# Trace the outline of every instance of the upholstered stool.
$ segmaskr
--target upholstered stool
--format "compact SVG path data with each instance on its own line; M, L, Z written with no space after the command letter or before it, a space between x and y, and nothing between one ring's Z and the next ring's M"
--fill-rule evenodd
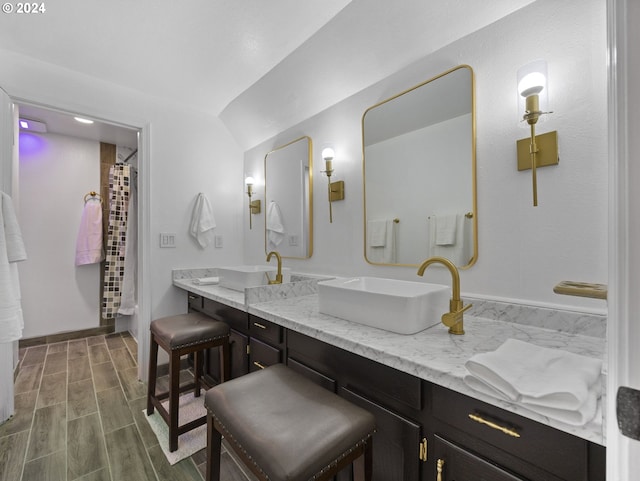
M375 426L375 420L372 414L314 383L282 364L277 364L213 387L205 395L205 406L207 410L207 481L220 481L220 464L221 434L228 441L229 445L260 481L315 481L328 480L344 467L353 463L355 481L370 481L372 474L372 436Z
M179 427L178 410L180 393L193 389L195 397L199 397L201 393L201 385L206 384L202 378L203 355L205 350L220 346L221 363L220 374L221 382L229 379L229 327L226 323L214 320L202 314L196 312L153 320L150 327L151 335L147 404L147 415L151 415L156 408L169 427L169 451L174 452L178 446L178 436L206 423L206 415ZM156 395L158 345L169 354L169 390ZM194 354L194 382L180 386L180 357L192 353ZM169 407L168 411L160 402L169 397Z

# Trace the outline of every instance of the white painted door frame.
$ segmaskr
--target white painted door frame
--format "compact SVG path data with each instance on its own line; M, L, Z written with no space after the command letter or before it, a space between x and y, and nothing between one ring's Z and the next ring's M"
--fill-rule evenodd
M139 130L138 153L138 251L137 280L138 312L137 316L138 330L138 378L146 381L148 366L148 350L149 328L151 316L151 309L150 242L151 222L150 218L151 192L150 185L151 123L140 124L123 118L115 118L111 115L104 115L100 112L87 113L77 111L77 107L64 105L46 105L28 98L11 97L13 102L18 104L24 103L76 115L98 118L102 121L132 129Z
M640 342L640 249L640 211L640 161L639 148L640 116L637 112L640 107L640 95L637 90L640 80L640 57L632 51L638 44L638 23L640 19L640 9L636 0L607 0L608 45L609 155L609 258L608 335L607 424L606 428L607 444L607 481L630 481L637 478L640 467L640 442L632 440L620 434L617 426L616 411L616 394L620 386L640 387L640 357L637 353Z

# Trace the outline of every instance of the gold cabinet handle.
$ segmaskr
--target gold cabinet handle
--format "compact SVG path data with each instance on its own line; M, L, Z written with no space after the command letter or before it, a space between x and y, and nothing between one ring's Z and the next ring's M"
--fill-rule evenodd
M505 427L484 419L480 416L476 414L468 414L469 418L472 420L485 425L493 429L500 431L505 434L517 438L521 437L519 433L512 429Z
M193 295L189 295L188 298L190 300L194 300L198 299L198 296Z
M427 460L427 439L423 438L420 443L419 446L419 458L421 461L426 462Z
M253 364L257 367L261 369L265 369L267 367L265 366L259 362L258 361L254 361Z
M443 470L445 462L443 459L438 459L437 462L437 481L442 481L443 479Z
M256 322L254 322L254 326L255 326L262 329L267 329L267 326L264 325Z

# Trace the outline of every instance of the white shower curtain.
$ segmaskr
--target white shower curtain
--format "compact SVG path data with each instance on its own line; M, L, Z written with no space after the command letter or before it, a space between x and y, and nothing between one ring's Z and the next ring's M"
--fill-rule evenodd
M124 271L122 282L121 297L121 303L117 314L126 315L134 315L137 302L136 290L137 278L137 188L136 169L131 169L131 181L130 196L127 214L126 241Z

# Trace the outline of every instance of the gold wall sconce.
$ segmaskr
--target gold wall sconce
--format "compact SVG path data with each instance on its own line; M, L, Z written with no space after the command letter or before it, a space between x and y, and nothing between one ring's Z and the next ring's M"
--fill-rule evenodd
M261 213L261 202L259 199L251 201L251 198L253 194L253 186L255 183L254 177L249 176L245 178L245 183L247 188L246 192L249 198L249 210L250 214L249 218L250 222L250 229L252 229L252 215Z
M548 86L547 65L544 60L538 60L519 68L517 75L518 85L519 113L524 109L522 120L527 122L530 127L530 138L517 140L518 171L532 169L533 206L538 206L537 191L537 168L559 164L558 150L557 131L554 131L536 136L535 127L541 116L552 112L546 111L548 102Z
M321 172L325 173L328 179L328 188L329 210L330 223L332 223L332 202L344 200L344 181L331 182L331 177L334 171L332 163L335 156L334 150L331 148L326 148L322 150L322 157L325 162L325 170Z

